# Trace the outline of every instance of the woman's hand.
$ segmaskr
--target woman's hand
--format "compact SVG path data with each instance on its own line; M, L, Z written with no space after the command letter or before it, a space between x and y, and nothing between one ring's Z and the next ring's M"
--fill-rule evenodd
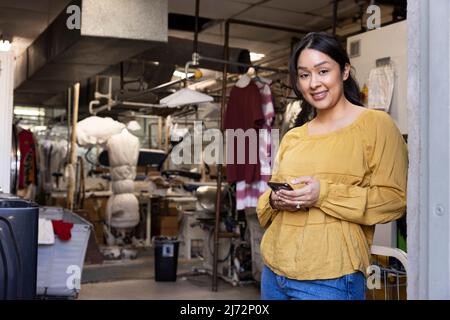
M279 190L278 192L273 192L272 190L270 197L270 203L272 208L275 209L285 211L295 211L300 210L297 208L292 208L292 206L286 203L282 200L278 194Z
M288 190L282 190L278 191L276 195L279 205L284 208L279 210L295 211L312 207L316 203L319 198L320 192L320 184L319 180L313 177L309 176L302 176L291 181L291 184L300 184L302 183L306 185L302 188L290 191Z

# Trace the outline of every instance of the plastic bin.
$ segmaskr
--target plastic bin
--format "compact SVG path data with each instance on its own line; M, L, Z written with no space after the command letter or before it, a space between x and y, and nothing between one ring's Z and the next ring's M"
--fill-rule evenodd
M64 222L73 223L73 227L71 230L71 239L67 241L61 241L55 234L55 243L51 245L38 245L38 251L37 284L37 296L55 297L76 298L80 290L81 282L81 276L89 238L92 227L90 223L74 213L65 209L56 207L41 207L39 213L39 217L51 220L63 220Z
M36 290L37 244L38 234L38 206L33 203L8 194L4 194L0 192L0 300L6 299L11 300L31 300L35 298Z
M155 281L176 281L177 277L178 254L179 250L179 242L176 238L162 237L155 237L153 241L155 252Z

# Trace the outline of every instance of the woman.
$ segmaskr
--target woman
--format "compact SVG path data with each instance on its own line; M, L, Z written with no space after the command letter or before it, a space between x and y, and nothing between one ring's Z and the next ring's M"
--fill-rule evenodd
M404 214L406 204L407 150L401 134L388 114L381 111L369 110L362 107L358 85L350 73L350 60L336 38L325 33L309 33L299 44L293 52L290 63L291 78L296 93L304 102L295 127L284 136L279 149L272 174L272 181L287 182L293 187L293 191L282 190L275 192L268 190L259 198L257 212L260 223L266 230L261 243L261 251L265 265L262 273L261 294L263 299L365 299L365 274L370 262L370 250L376 224L389 222L399 218Z

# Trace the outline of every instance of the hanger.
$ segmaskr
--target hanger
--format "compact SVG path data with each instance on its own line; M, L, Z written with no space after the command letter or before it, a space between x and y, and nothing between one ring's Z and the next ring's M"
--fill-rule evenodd
M255 75L256 74L256 70L252 67L250 67L247 71L247 73L243 74L236 83L235 85L240 88L244 88L248 86L250 82Z

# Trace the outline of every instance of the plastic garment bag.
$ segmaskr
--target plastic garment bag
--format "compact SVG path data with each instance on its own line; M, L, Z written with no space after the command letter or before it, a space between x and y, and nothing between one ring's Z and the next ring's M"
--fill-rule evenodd
M109 160L111 168L112 186L113 195L108 199L107 208L107 215L110 226L116 228L131 228L136 226L139 222L139 209L138 200L134 194L134 181L136 174L136 167L139 155L139 139L130 133L124 128L121 133L114 135L108 139L106 146L108 153Z
M394 78L395 74L394 69L392 65L387 65L375 68L370 71L368 83L368 109L376 109L383 110L389 112L390 107L394 88Z
M103 118L95 116L91 116L77 123L77 141L79 145L87 147L91 147L100 144L100 145L106 143L108 139L112 136L121 132L125 128L125 124L116 121L109 117Z

